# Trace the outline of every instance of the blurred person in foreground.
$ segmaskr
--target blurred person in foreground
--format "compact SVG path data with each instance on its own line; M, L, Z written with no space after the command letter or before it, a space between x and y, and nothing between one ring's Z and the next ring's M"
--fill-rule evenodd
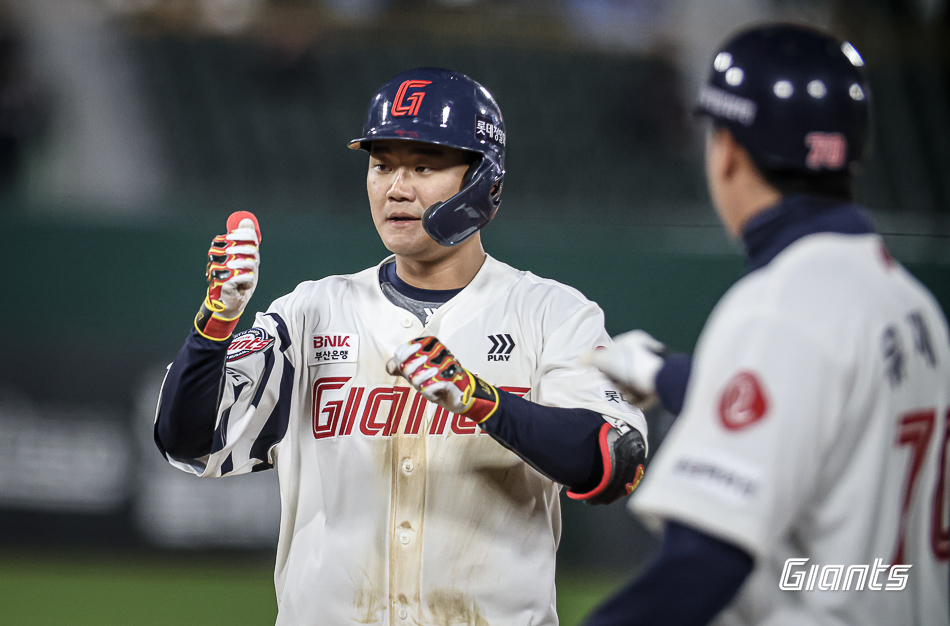
M354 274L304 282L256 317L254 327L232 338L233 331L254 290L258 276L260 231L252 216L231 216L228 233L213 240L208 298L163 384L155 426L156 443L172 465L203 477L217 477L277 468L281 491L281 523L275 575L279 624L512 625L556 626L554 568L560 532L559 487L568 485L570 498L605 504L630 493L643 473L646 425L643 417L597 369L579 364L576 355L609 344L601 308L570 287L513 268L485 254L479 234L498 210L504 174L505 128L499 107L486 89L468 77L448 70L421 67L392 78L373 96L362 135L349 144L370 154L366 181L371 215L383 244L394 254L375 266Z
M891 256L864 210L853 204L854 172L865 151L870 103L861 57L852 45L809 27L775 24L749 28L729 39L714 56L708 82L699 95L699 112L708 119L706 173L712 202L727 231L744 242L750 271L718 302L699 339L694 358L663 354L663 345L641 330L618 336L613 346L589 355L592 362L645 403L659 398L668 409L681 413L630 505L634 512L664 531L659 553L640 576L595 610L586 626L720 624L844 624L948 624L947 452L950 414L950 345L946 319L932 295Z

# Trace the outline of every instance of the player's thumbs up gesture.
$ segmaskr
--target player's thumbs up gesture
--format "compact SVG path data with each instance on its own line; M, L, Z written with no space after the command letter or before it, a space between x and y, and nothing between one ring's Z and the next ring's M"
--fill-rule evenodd
M208 253L208 262L206 266L206 277L208 281L208 292L200 310L195 319L195 326L199 333L210 339L221 341L228 339L257 287L260 260L259 247L261 237L257 219L251 212L241 211L232 214L227 221L228 233L214 238Z
M496 411L499 400L498 390L464 369L453 354L435 337L428 336L415 339L396 348L394 355L387 363L387 370L390 374L403 376L428 400L454 413L465 416L480 424L487 420Z

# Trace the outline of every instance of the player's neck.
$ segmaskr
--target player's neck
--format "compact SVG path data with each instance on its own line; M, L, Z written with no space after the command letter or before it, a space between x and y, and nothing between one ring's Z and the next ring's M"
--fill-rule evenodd
M741 172L734 182L725 193L728 200L727 207L723 214L723 218L730 233L733 237L740 237L747 223L755 216L769 209L779 203L782 199L781 193L769 184L765 180L756 170L750 168Z
M486 255L479 241L472 241L470 245L453 251L451 255L434 261L414 259L396 255L396 273L401 280L414 287L433 290L463 289L476 275L484 262Z

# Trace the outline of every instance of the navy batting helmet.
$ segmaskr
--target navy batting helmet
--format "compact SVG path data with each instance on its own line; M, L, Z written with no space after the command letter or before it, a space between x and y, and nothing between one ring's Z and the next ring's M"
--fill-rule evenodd
M382 86L371 101L362 135L350 142L349 148L369 150L372 141L384 139L409 140L441 145L476 153L480 157L467 172L460 191L444 202L436 203L426 209L422 219L424 230L442 246L454 246L467 239L490 221L498 208L504 175L505 127L499 107L489 92L478 83L463 74L441 68L417 68L398 75Z
M747 29L729 39L714 56L708 82L701 90L698 109L727 128L761 168L782 171L796 171L815 174L847 170L863 157L868 134L870 93L862 73L863 59L852 45L812 28L789 24L770 24Z

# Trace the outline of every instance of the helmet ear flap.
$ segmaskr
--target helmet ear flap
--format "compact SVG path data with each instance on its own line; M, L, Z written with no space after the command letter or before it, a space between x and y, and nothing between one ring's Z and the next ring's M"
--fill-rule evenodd
M483 158L469 167L464 177L461 190L446 201L435 203L427 208L422 217L423 228L438 244L445 246L454 246L463 242L488 223L494 216L500 202L500 195L504 173L489 158Z

